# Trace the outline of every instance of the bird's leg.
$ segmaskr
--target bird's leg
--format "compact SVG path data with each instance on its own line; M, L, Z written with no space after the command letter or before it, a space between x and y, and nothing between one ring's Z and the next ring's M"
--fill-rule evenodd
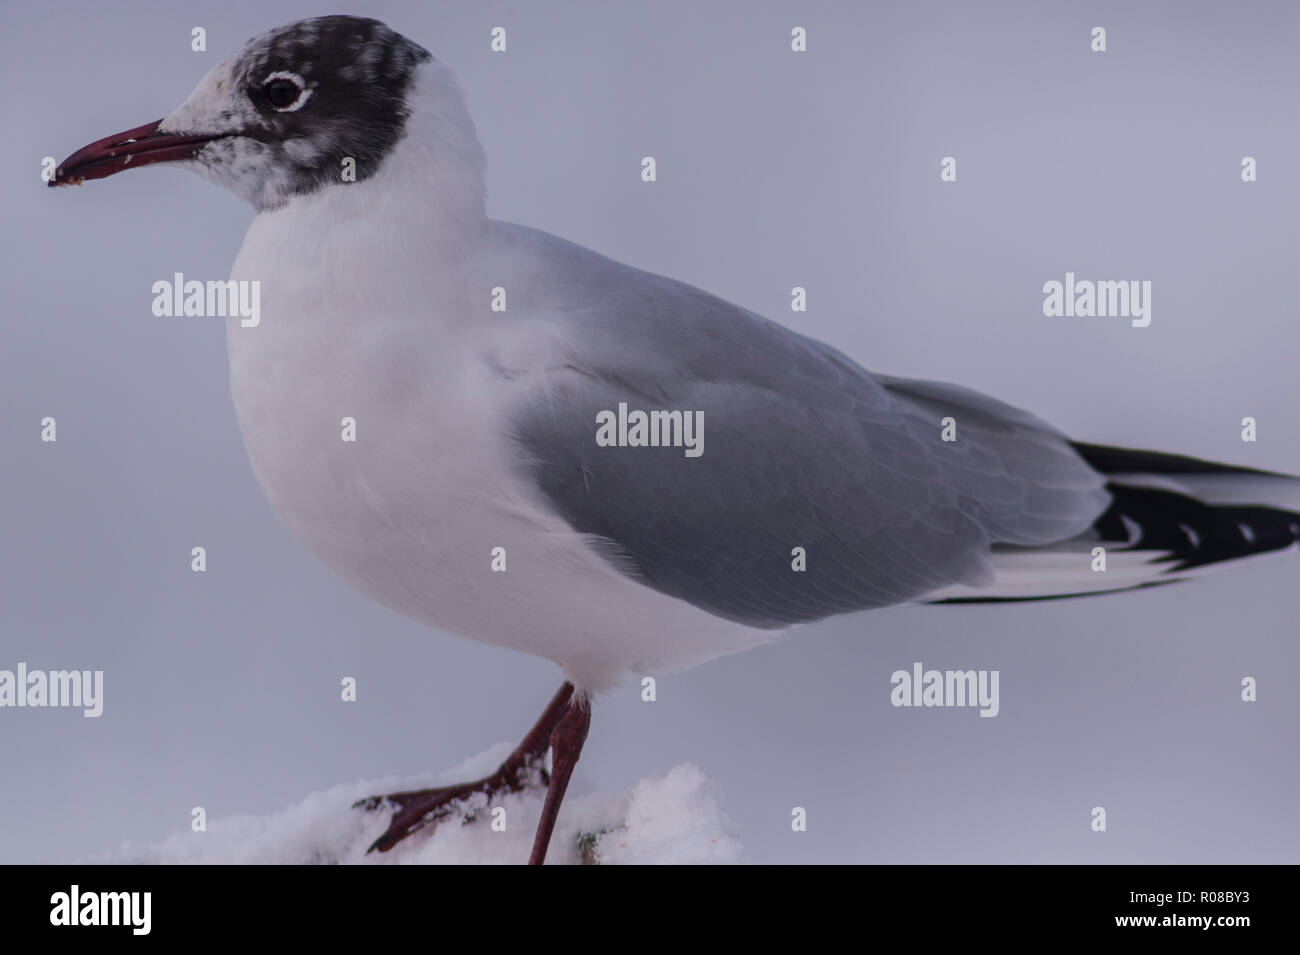
M580 698L572 701L551 733L552 767L542 811L528 865L543 865L553 829L571 775L581 754L590 725L590 702Z
M562 762L557 748L553 775L549 776L541 766L548 744L555 745L555 734L576 706L570 707L575 690L571 683L565 682L529 733L494 773L482 779L465 784L368 797L354 804L354 808L376 809L387 803L396 804L397 808L389 827L367 850L386 852L417 829L435 823L453 812L459 802L478 793L487 794L489 798L505 792L517 792L525 788L532 769L537 768L543 780L548 781L548 793L543 814L544 824L556 790L555 781L563 766L563 774L550 821L551 825L581 747L589 720L589 710L584 700L581 706L587 715L571 762ZM541 841L541 851L544 858L546 841ZM551 826L547 826L545 839L549 840Z

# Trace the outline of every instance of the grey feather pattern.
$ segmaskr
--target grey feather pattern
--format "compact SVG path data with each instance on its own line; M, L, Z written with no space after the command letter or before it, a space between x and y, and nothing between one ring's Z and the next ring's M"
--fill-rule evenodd
M1038 546L1084 532L1109 501L1102 478L1079 458L1060 434L1030 415L970 390L934 383L874 377L838 351L685 284L620 265L572 244L554 241L547 287L562 290L546 306L565 315L567 335L564 358L538 375L513 424L530 483L573 528L603 540L607 555L648 585L726 619L768 629L913 600L953 583L976 586L992 577L987 558L992 543ZM680 447L601 447L596 443L597 414L622 402L633 409L703 411L705 442L702 457L688 458ZM958 441L942 442L940 418L956 417ZM806 571L791 569L796 546L806 552Z

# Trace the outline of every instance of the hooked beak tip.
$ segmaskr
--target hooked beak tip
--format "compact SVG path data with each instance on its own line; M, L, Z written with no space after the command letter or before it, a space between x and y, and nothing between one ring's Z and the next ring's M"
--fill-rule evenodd
M191 159L206 145L224 134L175 134L158 132L162 119L94 141L76 151L56 167L55 174L46 184L50 187L78 185L88 180L104 178L133 167Z

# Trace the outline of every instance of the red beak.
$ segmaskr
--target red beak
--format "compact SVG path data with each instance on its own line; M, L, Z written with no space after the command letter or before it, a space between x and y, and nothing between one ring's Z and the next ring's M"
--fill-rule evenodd
M79 184L87 180L104 178L126 169L157 163L190 159L212 140L220 138L221 134L205 135L176 135L157 132L160 120L95 141L78 150L60 164L53 179L48 182L49 187Z

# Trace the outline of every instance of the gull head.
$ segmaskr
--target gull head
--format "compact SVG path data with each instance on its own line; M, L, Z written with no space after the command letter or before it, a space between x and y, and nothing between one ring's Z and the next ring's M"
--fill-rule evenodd
M361 182L376 174L406 134L418 69L434 60L429 52L376 20L349 16L328 16L299 21L250 40L234 56L214 67L177 109L165 118L95 141L69 156L57 169L50 186L77 184L140 166L166 162L190 168L251 203L259 212L277 208L295 198L338 184ZM459 90L444 67L432 76L444 88L443 97L459 102ZM469 137L478 148L464 107L449 120L469 125Z

